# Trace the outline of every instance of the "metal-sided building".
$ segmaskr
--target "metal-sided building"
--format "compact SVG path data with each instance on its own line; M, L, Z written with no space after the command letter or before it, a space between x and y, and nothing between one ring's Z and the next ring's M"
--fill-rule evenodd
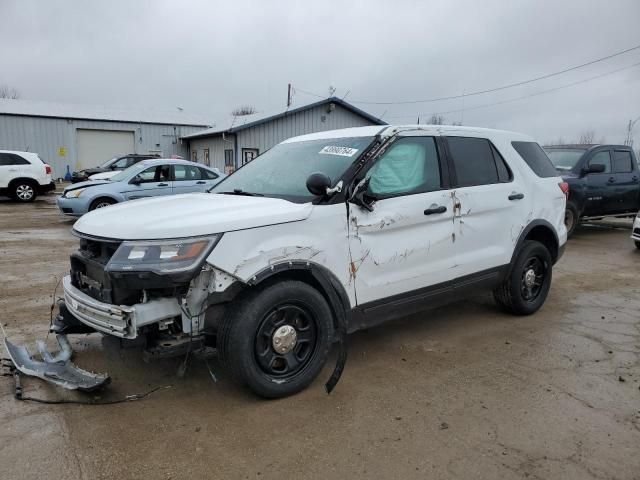
M386 125L385 122L338 98L332 97L317 102L269 115L260 115L256 114L232 117L226 124L201 131L182 136L182 139L189 143L189 159L218 168L227 173L244 164L283 140L294 136L335 129L373 125Z
M72 171L97 165L115 156L131 153L154 153L164 156L178 155L188 158L187 146L180 137L202 130L213 123L182 111L166 112L149 109L123 109L101 106L77 105L7 99L0 99L0 149L28 151L39 153L41 158L52 166L54 178L63 178L68 170Z

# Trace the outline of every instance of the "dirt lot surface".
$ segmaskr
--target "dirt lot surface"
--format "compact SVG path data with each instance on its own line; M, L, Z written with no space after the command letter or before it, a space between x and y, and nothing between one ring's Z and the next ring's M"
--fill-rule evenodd
M347 369L333 394L325 395L322 385L330 369L304 393L283 400L263 401L231 383L215 361L209 363L219 379L215 384L203 362L195 361L184 379L176 376L180 359L145 364L136 349L123 350L96 335L72 337L77 363L86 369L109 372L113 380L101 398L116 398L165 385L173 386L137 402L107 406L46 405L15 401L12 378L0 377L0 477L4 479L47 478L65 479L131 478L176 479L189 478L325 478L624 479L640 479L640 252L634 248L628 229L594 226L579 228L555 270L551 294L544 308L534 316L516 319L497 310L488 294L350 336ZM35 351L34 340L45 337L54 287L68 268L68 255L77 247L69 232L73 222L59 216L51 195L25 207L0 199L0 317L9 338ZM26 394L46 398L78 398L73 394L31 378L24 381Z

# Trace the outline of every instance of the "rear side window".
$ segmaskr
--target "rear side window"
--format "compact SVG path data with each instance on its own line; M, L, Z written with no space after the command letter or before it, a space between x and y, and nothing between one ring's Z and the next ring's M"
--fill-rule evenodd
M0 166L21 165L28 165L31 163L19 155L8 153L0 153Z
M628 151L615 150L614 153L614 173L628 173L633 171L633 166L631 157L631 153Z
M457 186L462 187L510 182L511 174L503 158L495 148L487 139L467 137L447 137L447 141L455 169L457 180Z
M517 152L534 172L537 176L542 178L555 177L559 175L543 149L535 142L513 141L512 145Z
M210 180L218 178L218 175L211 171L203 168L200 168L202 178L210 179Z

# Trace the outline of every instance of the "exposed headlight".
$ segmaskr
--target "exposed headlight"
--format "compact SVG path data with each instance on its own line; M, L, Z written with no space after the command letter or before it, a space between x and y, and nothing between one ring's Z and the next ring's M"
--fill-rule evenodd
M86 188L79 188L81 189L77 189L66 192L65 195L66 198L76 198L80 196L83 191L84 193L85 189Z
M139 241L126 241L122 243L111 258L106 267L107 271L121 272L132 271L147 271L161 274L185 272L194 269L202 263L217 243L221 235L205 237L167 240Z

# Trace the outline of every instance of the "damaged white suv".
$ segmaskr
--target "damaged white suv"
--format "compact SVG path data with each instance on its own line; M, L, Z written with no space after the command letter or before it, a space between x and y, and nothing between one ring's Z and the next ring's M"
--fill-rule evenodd
M88 213L73 226L81 248L71 256L71 273L63 279L65 300L53 330L61 333L81 330L79 326L126 339L146 338L146 354L160 357L212 346L232 376L263 397L288 396L308 386L323 368L333 343L344 345L345 334L456 299L477 288L491 289L498 303L513 314L530 314L542 307L551 285L552 267L562 254L566 239L564 186L540 146L527 136L503 131L458 127L424 126L375 126L331 131L292 138L272 148L217 185L212 192L141 200ZM342 369L334 371L334 384Z

